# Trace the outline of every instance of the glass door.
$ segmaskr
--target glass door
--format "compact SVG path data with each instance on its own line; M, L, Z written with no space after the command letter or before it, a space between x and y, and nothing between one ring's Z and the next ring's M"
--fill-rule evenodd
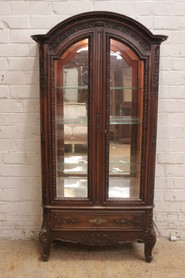
M143 101L143 63L133 51L124 44L114 39L110 39L110 89L109 108L109 117L108 121L109 125L106 130L109 130L109 151L109 168L108 193L108 198L111 199L115 198L122 199L139 199L140 195L140 180L141 158L142 125Z
M88 39L84 39L74 44L63 53L60 59L55 61L55 92L56 98L55 125L56 139L55 143L56 147L56 198L88 198L88 118L89 110L88 112L89 77L88 66L89 62L88 47Z

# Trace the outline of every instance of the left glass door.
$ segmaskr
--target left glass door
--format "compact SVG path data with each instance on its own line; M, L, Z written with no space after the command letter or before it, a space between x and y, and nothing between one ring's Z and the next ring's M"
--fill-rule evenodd
M89 39L84 39L69 47L55 63L54 69L55 71L55 108L56 106L55 115L55 130L56 134L55 138L56 166L56 197L60 199L67 198L88 198L88 123L89 113L88 109L89 89L89 49Z

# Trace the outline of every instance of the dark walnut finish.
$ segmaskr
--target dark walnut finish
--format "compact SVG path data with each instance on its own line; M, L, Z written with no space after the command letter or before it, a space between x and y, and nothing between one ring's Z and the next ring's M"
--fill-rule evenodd
M137 241L145 243L145 256L147 263L152 261L152 250L156 241L156 237L153 225L153 211L157 117L159 62L160 43L168 38L166 36L154 35L142 25L134 20L125 16L108 12L91 12L78 15L63 21L52 29L45 35L35 35L31 37L39 43L40 55L40 95L41 129L42 194L43 222L40 232L40 241L43 248L43 260L47 261L50 253L51 242L57 240L99 246L107 246L132 241Z

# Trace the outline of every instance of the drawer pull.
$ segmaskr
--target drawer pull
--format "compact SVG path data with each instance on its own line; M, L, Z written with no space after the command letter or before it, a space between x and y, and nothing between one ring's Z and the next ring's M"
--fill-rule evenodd
M99 225L100 224L105 223L108 221L101 218L96 218L94 219L89 219L89 221L90 223Z
M128 222L128 220L120 219L115 221L117 222L115 223L124 224Z

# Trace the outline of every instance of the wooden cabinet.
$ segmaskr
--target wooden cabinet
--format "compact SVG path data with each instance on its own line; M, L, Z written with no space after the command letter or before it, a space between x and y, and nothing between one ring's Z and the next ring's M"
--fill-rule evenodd
M40 232L40 239L43 249L43 260L47 260L50 253L51 241L60 240L91 245L106 245L119 244L129 241L138 240L145 244L145 257L149 263L152 259L152 250L156 240L153 224L152 214L153 210L156 137L159 60L159 45L168 37L160 35L154 35L142 25L134 20L125 16L108 12L91 12L75 16L62 22L52 29L45 35L35 35L31 37L39 43L40 53L40 94L41 128L42 191L43 223Z

